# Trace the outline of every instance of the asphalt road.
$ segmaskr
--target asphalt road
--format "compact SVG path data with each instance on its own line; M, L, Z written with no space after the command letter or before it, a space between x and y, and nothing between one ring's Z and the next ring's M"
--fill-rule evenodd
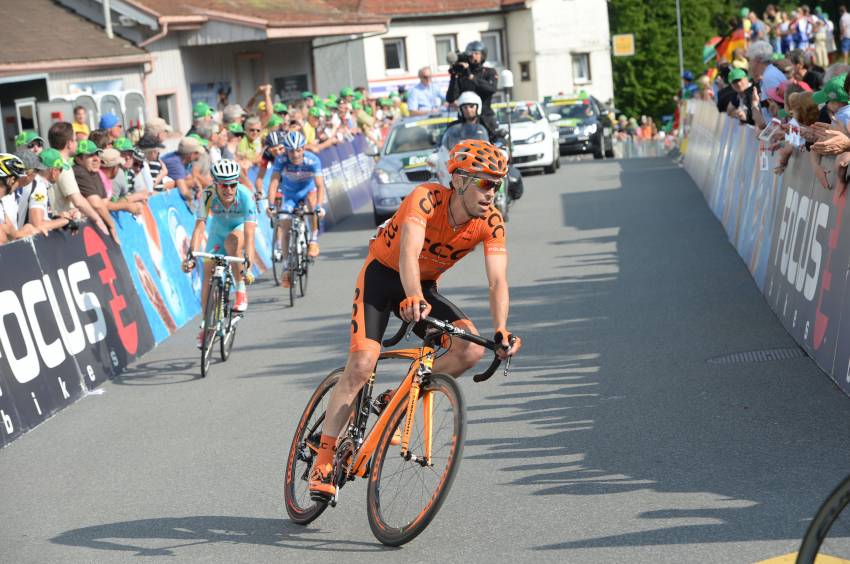
M344 487L340 504L307 528L289 523L282 502L282 469L295 424L313 387L344 359L353 284L372 230L370 213L360 214L325 236L307 295L291 310L266 277L252 288L249 314L240 327L231 361L213 366L212 377L200 380L193 324L111 382L0 452L0 561L9 563L84 562L329 562L333 561L628 562L752 562L794 551L818 503L850 469L846 438L850 404L808 358L759 363L718 365L705 360L727 353L792 345L686 173L667 159L565 163L556 176L528 176L525 197L514 206L508 226L512 292L511 329L524 337L525 346L508 380L498 376L485 385L462 381L468 405L468 435L461 470L443 510L421 537L399 550L382 547L370 534L365 509L365 482ZM490 332L481 254L477 251L444 277L441 289Z

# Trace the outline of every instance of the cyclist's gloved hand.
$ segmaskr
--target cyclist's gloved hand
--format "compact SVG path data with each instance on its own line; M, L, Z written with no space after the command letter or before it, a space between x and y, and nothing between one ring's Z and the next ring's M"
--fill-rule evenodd
M521 338L511 333L505 328L496 329L494 340L497 343L501 343L504 348L497 349L496 353L500 358L504 359L510 356L517 354L523 344Z
M315 213L317 213L319 218L324 218L326 213L323 207L321 206L316 206L314 209Z
M413 297L408 297L399 304L399 314L402 320L406 322L413 321L418 322L423 316L427 316L431 310L431 306L422 297L412 296Z
M190 273L195 267L195 261L193 255L191 251L189 251L183 261L181 266L183 271L186 273Z

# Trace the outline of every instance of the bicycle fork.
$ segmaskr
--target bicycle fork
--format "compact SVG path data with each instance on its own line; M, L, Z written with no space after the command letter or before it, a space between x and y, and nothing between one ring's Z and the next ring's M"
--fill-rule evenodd
M422 360L412 383L409 395L405 422L401 438L401 457L408 461L412 461L424 467L431 464L432 398L432 394L427 392L423 396L423 456L418 456L411 453L409 449L409 443L414 421L416 406L421 390L422 383L426 376L430 374L433 364L433 353L425 355Z

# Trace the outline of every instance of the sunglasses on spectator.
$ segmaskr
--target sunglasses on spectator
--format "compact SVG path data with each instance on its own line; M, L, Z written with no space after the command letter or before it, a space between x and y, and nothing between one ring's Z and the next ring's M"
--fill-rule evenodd
M471 180L473 185L482 190L498 189L501 183L501 180L492 180L476 177L459 174L462 177L466 179Z
M28 148L39 147L43 147L44 145L42 141L38 140L34 140L27 145Z
M252 128L248 129L249 132L260 132L263 130L256 128L258 129Z

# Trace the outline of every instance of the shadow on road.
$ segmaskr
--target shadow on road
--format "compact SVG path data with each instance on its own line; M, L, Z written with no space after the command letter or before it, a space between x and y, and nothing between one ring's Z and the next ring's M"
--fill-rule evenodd
M56 544L111 551L133 552L135 556L188 556L182 549L203 544L245 544L328 552L351 552L358 553L394 550L374 542L340 541L311 538L318 531L294 524L290 520L246 517L216 516L190 516L192 517L155 518L96 525L67 531L49 540Z
M847 417L847 403L814 369L810 359L720 367L705 364L705 358L734 350L791 344L788 337L763 302L743 263L726 243L725 234L686 175L667 159L620 160L622 188L564 194L561 204L569 240L541 240L540 245L555 245L566 251L556 259L560 276L542 278L532 285L511 287L511 318L525 321L511 326L526 342L512 374L483 403L469 407L469 425L486 425L469 444L466 458L510 462L503 470L508 486L532 487L534 496L564 496L564 505L574 496L599 496L610 504L612 494L629 493L635 531L578 540L567 524L564 542L535 547L539 550L724 542L801 538L817 505L850 466L843 433L824 433L825 422ZM499 435L500 423L524 422L534 430L525 436ZM451 289L451 296L480 296L480 288ZM472 313L487 319L486 303Z

